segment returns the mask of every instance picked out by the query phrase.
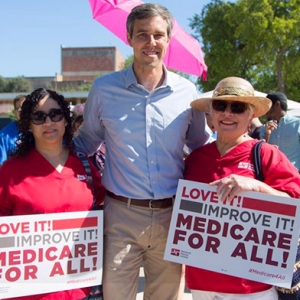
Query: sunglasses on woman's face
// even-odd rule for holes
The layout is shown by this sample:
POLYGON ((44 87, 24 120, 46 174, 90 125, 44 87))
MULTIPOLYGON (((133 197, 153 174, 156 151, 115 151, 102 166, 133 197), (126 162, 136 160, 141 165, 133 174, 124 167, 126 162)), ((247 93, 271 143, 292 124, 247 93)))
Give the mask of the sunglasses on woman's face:
POLYGON ((31 114, 30 118, 33 124, 37 125, 41 125, 45 123, 46 122, 46 118, 49 117, 52 122, 57 122, 61 121, 64 117, 63 111, 60 109, 54 108, 50 110, 48 114, 42 111, 37 111, 31 114))
POLYGON ((230 107, 230 109, 232 113, 237 114, 241 114, 245 112, 248 108, 248 104, 243 102, 233 101, 231 102, 223 100, 213 100, 212 103, 212 108, 216 111, 220 112, 224 112, 227 108, 228 104, 230 107))

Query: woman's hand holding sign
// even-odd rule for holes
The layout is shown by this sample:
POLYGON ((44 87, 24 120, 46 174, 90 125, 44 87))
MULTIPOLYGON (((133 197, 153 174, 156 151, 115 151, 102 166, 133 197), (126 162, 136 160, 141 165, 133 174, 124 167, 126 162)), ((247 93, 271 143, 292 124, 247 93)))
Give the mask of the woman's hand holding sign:
POLYGON ((279 196, 290 197, 287 193, 276 190, 271 187, 265 183, 255 179, 239 175, 233 174, 214 181, 209 184, 212 186, 217 186, 217 195, 221 197, 221 202, 225 203, 226 202, 231 202, 238 193, 249 191, 256 192, 260 192, 268 194, 277 195, 279 196))
POLYGON ((223 203, 227 202, 231 202, 236 195, 241 192, 252 191, 254 191, 261 192, 260 185, 261 182, 255 179, 251 179, 251 178, 233 174, 232 175, 222 178, 223 179, 216 180, 210 183, 211 186, 217 186, 217 192, 218 196, 220 196, 223 203))

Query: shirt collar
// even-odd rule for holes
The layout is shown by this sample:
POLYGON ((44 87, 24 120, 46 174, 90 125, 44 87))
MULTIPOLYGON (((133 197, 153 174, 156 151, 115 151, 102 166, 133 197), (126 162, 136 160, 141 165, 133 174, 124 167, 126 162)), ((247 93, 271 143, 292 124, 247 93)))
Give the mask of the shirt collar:
POLYGON ((137 84, 137 80, 133 71, 133 65, 131 65, 127 70, 126 68, 125 75, 125 86, 127 90, 130 86, 130 85, 135 84, 135 85, 137 84))
MULTIPOLYGON (((133 68, 133 64, 126 70, 125 75, 125 86, 127 90, 131 85, 136 85, 138 84, 137 79, 134 73, 133 68)), ((163 63, 163 67, 165 74, 165 79, 161 87, 169 86, 172 91, 174 88, 174 83, 172 79, 171 72, 167 70, 167 69, 163 63)))
POLYGON ((293 120, 293 116, 287 112, 286 113, 280 120, 279 123, 286 124, 284 123, 288 123, 292 118, 293 120))

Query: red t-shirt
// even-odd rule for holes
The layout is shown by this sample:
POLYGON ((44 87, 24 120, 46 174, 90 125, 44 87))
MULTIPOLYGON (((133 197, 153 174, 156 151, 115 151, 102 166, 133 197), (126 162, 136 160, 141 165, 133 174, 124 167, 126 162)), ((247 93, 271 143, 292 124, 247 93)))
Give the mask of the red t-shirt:
MULTIPOLYGON (((91 210, 93 201, 93 195, 86 176, 85 170, 80 160, 74 153, 70 153, 69 157, 60 173, 36 150, 32 150, 26 158, 13 158, 5 162, 0 168, 0 216, 25 215, 49 213, 84 211, 91 210)), ((89 292, 91 288, 82 288, 72 290, 13 298, 10 299, 35 300, 39 299, 48 300, 71 300, 84 298, 89 292)), ((97 169, 91 166, 92 173, 95 191, 98 203, 104 202, 105 190, 101 183, 101 179, 97 169)))
MULTIPOLYGON (((187 158, 185 162, 186 166, 184 177, 187 180, 195 181, 205 183, 209 183, 215 180, 234 174, 245 176, 251 178, 255 178, 253 163, 251 152, 253 145, 259 141, 256 140, 249 140, 240 144, 226 154, 221 156, 216 146, 216 142, 205 145, 193 151, 187 158)), ((244 294, 259 292, 272 288, 269 285, 250 280, 206 270, 189 266, 186 266, 186 277, 188 288, 196 290, 211 291, 223 293, 244 294)), ((300 177, 298 171, 289 161, 283 153, 278 150, 275 146, 265 143, 261 148, 262 172, 265 178, 264 182, 275 189, 288 193, 291 197, 298 198, 300 195, 300 177)))

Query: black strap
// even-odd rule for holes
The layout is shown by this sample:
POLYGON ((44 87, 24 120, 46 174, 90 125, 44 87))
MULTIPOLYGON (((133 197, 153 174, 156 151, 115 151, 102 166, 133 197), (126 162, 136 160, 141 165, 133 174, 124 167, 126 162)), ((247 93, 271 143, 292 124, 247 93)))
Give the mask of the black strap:
POLYGON ((93 205, 92 209, 95 210, 96 208, 96 200, 94 187, 93 180, 91 172, 90 164, 87 157, 84 153, 80 152, 77 152, 77 155, 80 159, 85 169, 86 174, 88 179, 88 181, 92 190, 93 196, 93 205))
POLYGON ((253 146, 252 151, 253 158, 254 162, 254 167, 256 178, 257 180, 264 181, 264 177, 262 171, 261 159, 260 150, 263 143, 263 141, 259 141, 253 146))
MULTIPOLYGON (((92 210, 102 210, 104 206, 97 207, 96 202, 95 191, 93 181, 90 164, 88 159, 86 155, 85 154, 81 152, 77 152, 77 155, 80 159, 85 169, 86 174, 88 179, 88 181, 92 190, 93 196, 93 203, 92 210)), ((102 284, 95 286, 91 287, 90 294, 86 296, 83 300, 103 300, 102 284)))

